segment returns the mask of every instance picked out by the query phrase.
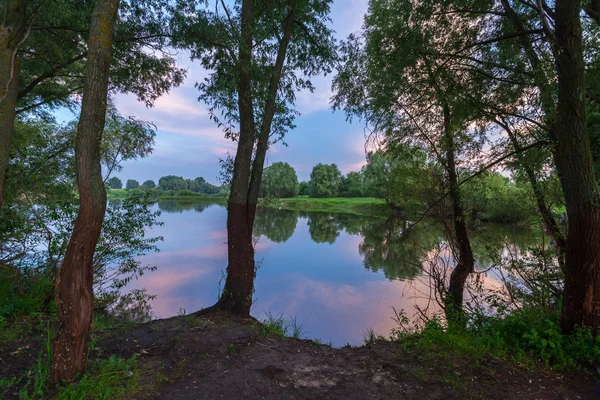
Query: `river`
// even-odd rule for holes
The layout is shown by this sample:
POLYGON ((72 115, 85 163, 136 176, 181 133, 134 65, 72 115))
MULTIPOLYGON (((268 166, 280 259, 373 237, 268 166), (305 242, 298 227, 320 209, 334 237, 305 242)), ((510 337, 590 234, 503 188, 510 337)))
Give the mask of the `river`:
MULTIPOLYGON (((436 311, 435 302, 431 301, 428 277, 419 266, 422 260, 430 256, 444 240, 441 230, 429 222, 421 222, 400 240, 400 235, 409 222, 339 213, 305 212, 259 208, 255 222, 257 274, 252 315, 260 320, 265 319, 268 313, 296 319, 303 327, 303 337, 322 341, 337 346, 362 344, 368 330, 386 336, 396 326, 394 310, 404 310, 409 317, 415 313, 415 306, 436 311)), ((160 318, 193 312, 216 302, 227 265, 226 224, 227 211, 222 203, 161 201, 151 206, 162 210, 160 220, 165 223, 147 234, 165 238, 159 244, 160 252, 144 255, 139 261, 157 266, 157 270, 144 275, 129 286, 147 289, 149 293, 158 296, 152 302, 153 317, 160 318)), ((494 252, 507 251, 506 242, 512 242, 518 252, 533 244, 537 235, 521 230, 509 230, 492 225, 481 228, 472 239, 479 270, 489 269, 494 252)), ((439 258, 452 261, 449 252, 439 258)), ((495 279, 492 273, 489 279, 493 284, 495 279)))

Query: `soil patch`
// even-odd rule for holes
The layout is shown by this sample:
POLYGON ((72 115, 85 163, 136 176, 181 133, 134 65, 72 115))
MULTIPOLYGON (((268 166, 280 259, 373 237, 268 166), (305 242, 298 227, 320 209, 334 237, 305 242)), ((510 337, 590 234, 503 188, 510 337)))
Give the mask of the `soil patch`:
MULTIPOLYGON (((310 341, 263 335, 260 325, 255 319, 244 319, 224 314, 214 314, 205 317, 186 316, 154 321, 137 327, 108 330, 96 333, 94 357, 107 357, 114 354, 127 358, 137 354, 140 380, 139 389, 130 399, 387 399, 395 398, 410 399, 599 399, 594 380, 583 374, 565 374, 542 368, 529 368, 493 358, 475 361, 458 357, 445 358, 437 354, 418 354, 397 344, 383 341, 360 347, 333 348, 310 341)), ((0 347, 0 377, 14 376, 30 368, 42 343, 31 341, 0 347)))

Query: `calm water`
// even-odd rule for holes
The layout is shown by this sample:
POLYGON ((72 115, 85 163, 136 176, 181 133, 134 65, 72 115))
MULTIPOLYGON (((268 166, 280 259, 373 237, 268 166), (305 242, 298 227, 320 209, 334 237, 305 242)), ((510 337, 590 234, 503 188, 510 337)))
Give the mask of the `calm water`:
MULTIPOLYGON (((304 337, 317 338, 337 346, 362 344, 364 333, 369 329, 386 336, 394 326, 392 306, 412 316, 415 305, 426 307, 429 289, 417 266, 418 261, 428 254, 443 237, 435 227, 422 223, 403 240, 397 239, 406 222, 344 214, 335 214, 267 209, 258 209, 254 233, 261 236, 256 245, 257 274, 252 315, 263 320, 267 312, 295 317, 305 326, 304 337)), ((142 261, 158 266, 157 271, 145 275, 134 284, 158 296, 152 303, 154 315, 160 318, 173 316, 185 311, 189 313, 211 305, 216 301, 227 264, 226 231, 226 210, 223 205, 205 202, 187 202, 166 201, 153 205, 162 211, 163 226, 154 229, 148 234, 165 238, 159 245, 161 251, 142 257, 142 261)), ((490 263, 485 254, 489 253, 490 243, 482 233, 473 244, 481 269, 490 263)), ((519 234, 518 243, 527 246, 528 235, 519 234)), ((487 231, 489 237, 500 237, 497 230, 492 228, 487 231)))

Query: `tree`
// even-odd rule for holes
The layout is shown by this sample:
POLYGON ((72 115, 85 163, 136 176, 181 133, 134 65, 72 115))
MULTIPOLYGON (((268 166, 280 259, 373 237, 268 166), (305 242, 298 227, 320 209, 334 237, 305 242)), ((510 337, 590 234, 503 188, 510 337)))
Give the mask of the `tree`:
POLYGON ((18 95, 19 69, 18 51, 23 42, 27 37, 29 33, 27 26, 27 0, 7 0, 4 5, 4 17, 0 29, 0 212, 2 208, 5 172, 9 162, 9 153, 12 139, 18 95))
POLYGON ((109 188, 114 189, 122 189, 123 185, 121 180, 117 177, 113 177, 108 180, 108 184, 109 188))
POLYGON ((132 179, 128 179, 126 183, 126 189, 128 190, 135 189, 139 188, 139 182, 136 180, 132 179))
MULTIPOLYGON (((46 116, 48 111, 58 106, 71 107, 79 103, 84 85, 84 68, 89 46, 88 27, 94 11, 94 1, 74 2, 63 0, 31 1, 15 0, 6 3, 6 14, 2 24, 0 38, 0 212, 2 205, 3 184, 16 115, 38 114, 46 116)), ((110 84, 112 90, 134 93, 149 106, 159 96, 182 82, 185 71, 177 66, 175 60, 166 47, 168 43, 168 24, 165 4, 159 1, 145 2, 122 0, 121 5, 121 17, 116 25, 110 84)))
POLYGON ((299 196, 308 196, 309 194, 309 183, 305 181, 301 181, 299 185, 299 196))
MULTIPOLYGON (((471 49, 467 45, 473 43, 479 34, 478 25, 467 21, 454 19, 454 13, 448 13, 445 4, 407 0, 371 0, 361 36, 351 35, 343 46, 344 64, 334 81, 335 96, 334 103, 336 107, 344 107, 348 115, 357 115, 364 119, 371 129, 380 134, 387 145, 412 144, 424 149, 444 170, 442 185, 451 204, 451 222, 441 221, 447 228, 447 235, 457 255, 457 261, 444 294, 445 310, 449 321, 464 325, 462 305, 467 278, 474 270, 474 258, 468 234, 460 189, 459 168, 466 168, 459 155, 477 152, 482 143, 477 138, 485 133, 477 123, 484 118, 479 110, 471 105, 471 101, 460 97, 460 93, 469 93, 475 99, 483 97, 487 89, 482 83, 481 76, 475 69, 468 69, 471 49)), ((446 215, 437 215, 442 219, 446 215)))
POLYGON ((197 177, 194 181, 198 184, 200 193, 206 194, 210 195, 219 193, 221 190, 221 188, 208 182, 202 177, 197 177))
POLYGON ((344 177, 342 179, 339 190, 339 197, 362 197, 364 194, 364 178, 362 172, 350 172, 344 177))
MULTIPOLYGON (((527 171, 540 213, 564 257, 565 284, 562 304, 561 325, 564 332, 573 331, 577 325, 591 328, 596 332, 600 331, 600 231, 597 223, 600 217, 600 202, 597 195, 598 187, 593 167, 586 101, 595 102, 586 88, 586 70, 593 75, 597 62, 597 24, 586 24, 589 30, 584 36, 581 20, 585 13, 597 22, 598 5, 596 1, 583 3, 578 0, 563 0, 554 2, 554 8, 542 1, 535 4, 508 0, 502 0, 498 9, 479 21, 481 36, 471 42, 470 48, 483 44, 479 53, 471 58, 486 67, 483 73, 492 78, 494 90, 490 91, 492 104, 488 105, 489 111, 505 128, 507 120, 522 130, 537 133, 542 132, 544 137, 537 141, 549 143, 557 174, 561 183, 569 221, 566 242, 559 230, 541 190, 536 176, 527 171), (506 104, 497 100, 508 98, 506 104)), ((523 147, 511 136, 512 145, 522 153, 523 147)), ((452 2, 464 10, 465 1, 452 2)), ((470 16, 472 21, 479 17, 470 16)))
POLYGON ((424 177, 428 174, 426 159, 426 154, 418 148, 401 144, 387 150, 369 153, 367 157, 367 164, 363 169, 365 184, 365 193, 371 196, 384 199, 395 212, 400 213, 407 209, 415 211, 420 206, 423 190, 424 177))
POLYGON ((322 164, 320 163, 314 166, 310 176, 309 187, 309 193, 310 197, 329 198, 337 197, 342 178, 341 172, 340 172, 336 164, 322 164))
POLYGON ((101 173, 101 160, 100 145, 105 122, 113 33, 118 11, 119 0, 97 0, 90 28, 90 39, 88 51, 88 61, 85 72, 84 92, 77 132, 76 147, 76 167, 80 204, 72 235, 64 258, 58 272, 57 289, 57 303, 59 311, 59 324, 52 357, 52 376, 55 382, 70 381, 79 373, 84 371, 88 347, 88 336, 92 327, 93 313, 93 257, 97 242, 100 235, 106 206, 106 196, 101 173))
POLYGON ((192 56, 211 72, 208 79, 198 85, 201 92, 200 99, 210 105, 211 116, 225 131, 227 137, 237 141, 228 205, 228 271, 223 294, 214 306, 202 311, 206 313, 218 310, 249 316, 254 282, 255 267, 252 234, 258 198, 260 190, 266 153, 270 145, 292 127, 295 114, 293 107, 296 91, 313 88, 309 78, 324 71, 331 72, 334 50, 331 32, 326 25, 331 0, 288 0, 284 2, 269 2, 256 9, 254 0, 241 0, 231 8, 222 1, 215 12, 209 11, 203 2, 181 2, 177 28, 181 31, 176 40, 181 47, 190 49, 192 56))
POLYGON ((145 180, 142 185, 147 188, 152 189, 156 188, 156 185, 154 181, 152 180, 145 180))
MULTIPOLYGON (((596 333, 600 332, 600 205, 599 188, 594 172, 589 136, 587 128, 586 107, 585 67, 580 16, 582 4, 580 0, 557 0, 554 16, 555 29, 546 33, 553 46, 558 82, 556 117, 553 133, 556 148, 555 161, 565 196, 568 218, 568 228, 565 261, 565 284, 561 317, 561 326, 564 332, 571 332, 579 326, 590 327, 596 333)), ((541 18, 546 18, 546 12, 540 9, 541 18)))
POLYGON ((164 176, 159 179, 158 185, 161 190, 185 190, 188 188, 185 180, 181 176, 167 175, 169 176, 164 176))
POLYGON ((288 163, 282 162, 276 162, 264 170, 262 183, 264 196, 279 198, 284 198, 297 197, 299 190, 299 185, 297 176, 295 170, 288 163))

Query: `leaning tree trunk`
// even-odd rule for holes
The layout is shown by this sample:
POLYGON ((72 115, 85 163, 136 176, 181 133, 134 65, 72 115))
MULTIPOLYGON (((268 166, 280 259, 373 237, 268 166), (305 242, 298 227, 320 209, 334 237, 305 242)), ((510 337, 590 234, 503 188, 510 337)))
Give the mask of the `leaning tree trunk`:
POLYGON ((596 332, 600 332, 600 195, 595 177, 587 127, 585 96, 585 68, 582 46, 582 31, 580 19, 581 0, 557 0, 555 16, 555 58, 558 80, 558 98, 555 130, 557 139, 555 160, 565 198, 568 218, 568 227, 565 263, 565 283, 561 321, 561 326, 564 332, 571 332, 578 326, 590 327, 596 332))
POLYGON ((3 205, 4 184, 5 176, 9 162, 11 141, 12 141, 18 92, 19 68, 17 52, 22 41, 26 38, 27 30, 25 23, 27 0, 8 0, 6 6, 6 18, 0 29, 0 213, 3 205))
POLYGON ((446 150, 446 155, 447 171, 449 183, 449 196, 451 200, 453 213, 453 223, 455 240, 455 244, 458 249, 458 259, 450 277, 449 285, 445 299, 446 315, 449 323, 458 326, 462 325, 463 317, 463 305, 464 291, 467 279, 474 270, 474 258, 468 234, 466 222, 463 207, 461 201, 460 188, 456 170, 454 137, 450 125, 450 111, 448 106, 444 104, 444 143, 446 150))
POLYGON ((243 0, 241 15, 241 35, 239 44, 238 79, 238 106, 240 118, 240 132, 234 165, 230 196, 228 202, 227 232, 228 236, 228 257, 227 278, 220 297, 216 304, 211 307, 201 310, 195 314, 201 315, 217 311, 225 311, 249 317, 254 287, 254 275, 255 271, 254 254, 252 239, 252 227, 249 223, 247 198, 254 142, 255 128, 251 82, 252 46, 253 42, 252 27, 253 19, 252 0, 243 0))
POLYGON ((100 147, 105 121, 114 24, 117 16, 119 0, 97 0, 91 22, 88 49, 88 62, 86 67, 81 112, 77 132, 75 153, 80 206, 64 259, 59 269, 57 284, 57 301, 59 312, 59 326, 52 359, 52 376, 55 382, 70 381, 79 373, 85 370, 88 337, 93 321, 93 258, 97 242, 100 235, 106 207, 106 194, 101 174, 100 147))

